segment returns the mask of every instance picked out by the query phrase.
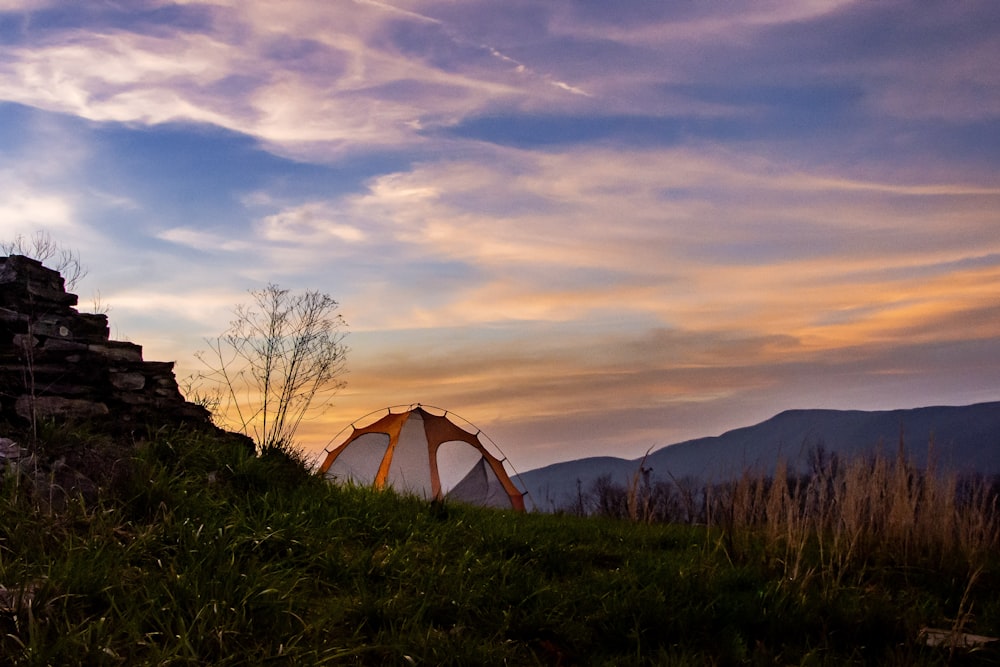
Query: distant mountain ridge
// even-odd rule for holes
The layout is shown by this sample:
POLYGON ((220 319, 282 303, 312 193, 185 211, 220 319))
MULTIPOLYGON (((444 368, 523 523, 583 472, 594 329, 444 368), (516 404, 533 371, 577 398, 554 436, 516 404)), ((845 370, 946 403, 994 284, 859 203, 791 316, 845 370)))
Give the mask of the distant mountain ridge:
MULTIPOLYGON (((1000 476, 1000 401, 963 406, 939 406, 881 411, 810 409, 787 410, 759 424, 729 431, 719 436, 700 438, 662 447, 649 455, 642 466, 652 469, 653 480, 691 477, 706 482, 719 482, 737 477, 747 470, 767 474, 782 460, 795 469, 805 470, 809 455, 819 447, 844 459, 851 459, 881 450, 894 455, 902 436, 910 460, 918 466, 925 467, 930 449, 937 470, 1000 476)), ((639 468, 642 459, 629 460, 613 457, 589 457, 555 464, 520 474, 520 480, 536 509, 549 511, 571 505, 580 490, 586 492, 598 478, 608 474, 614 483, 627 484, 639 468)))

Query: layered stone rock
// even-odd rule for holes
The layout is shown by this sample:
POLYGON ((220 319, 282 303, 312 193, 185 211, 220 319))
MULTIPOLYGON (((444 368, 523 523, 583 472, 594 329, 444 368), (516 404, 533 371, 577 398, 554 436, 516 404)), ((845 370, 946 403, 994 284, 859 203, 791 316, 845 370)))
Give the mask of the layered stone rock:
POLYGON ((180 393, 173 370, 173 363, 143 361, 141 346, 128 342, 110 340, 107 315, 78 313, 77 296, 66 292, 61 274, 26 256, 0 257, 0 418, 13 423, 45 418, 111 419, 118 428, 141 424, 187 423, 210 424, 209 412, 203 407, 186 401, 180 393))

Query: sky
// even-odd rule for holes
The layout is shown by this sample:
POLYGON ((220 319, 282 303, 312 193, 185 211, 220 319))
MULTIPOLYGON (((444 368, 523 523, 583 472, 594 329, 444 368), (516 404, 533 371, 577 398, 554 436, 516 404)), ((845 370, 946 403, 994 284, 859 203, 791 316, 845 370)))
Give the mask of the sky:
POLYGON ((1000 401, 1000 3, 982 1, 808 0, 609 2, 602 0, 182 0, 0 0, 0 238, 43 231, 78 253, 90 272, 77 287, 81 312, 107 308, 113 338, 142 344, 146 360, 175 361, 179 378, 199 369, 194 354, 227 327, 235 306, 265 284, 329 293, 349 326, 346 388, 298 433, 305 451, 319 451, 356 418, 389 405, 420 403, 450 410, 484 431, 520 471, 587 456, 638 457, 651 448, 747 426, 791 408, 888 409, 1000 401))

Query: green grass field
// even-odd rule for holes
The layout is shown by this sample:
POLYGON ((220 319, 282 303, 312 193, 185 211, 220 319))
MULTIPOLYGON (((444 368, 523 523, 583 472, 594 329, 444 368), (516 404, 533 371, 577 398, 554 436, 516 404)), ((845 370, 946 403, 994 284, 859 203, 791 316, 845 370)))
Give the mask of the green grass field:
MULTIPOLYGON (((925 626, 1000 637, 1000 556, 997 552, 995 498, 980 499, 964 524, 964 506, 948 506, 957 519, 938 537, 896 521, 888 504, 883 520, 849 526, 829 517, 809 525, 792 508, 796 494, 771 492, 780 485, 733 487, 727 515, 712 526, 683 526, 541 514, 525 515, 426 502, 358 488, 337 488, 310 476, 297 461, 278 454, 258 458, 205 436, 182 431, 158 431, 133 448, 82 432, 49 428, 38 446, 52 456, 86 447, 94 454, 78 465, 92 483, 81 493, 66 493, 61 477, 5 474, 0 495, 0 663, 16 665, 317 665, 901 665, 1000 664, 997 646, 970 649, 927 646, 920 632, 925 626)), ((887 474, 884 487, 871 497, 890 498, 900 480, 887 474)), ((873 500, 850 511, 875 516, 884 511, 873 500)))

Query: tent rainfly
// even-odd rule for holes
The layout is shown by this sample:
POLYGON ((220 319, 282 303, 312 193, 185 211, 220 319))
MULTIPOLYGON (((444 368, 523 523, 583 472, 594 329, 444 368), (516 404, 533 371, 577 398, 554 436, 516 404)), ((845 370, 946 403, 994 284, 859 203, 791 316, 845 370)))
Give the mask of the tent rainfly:
POLYGON ((326 448, 326 456, 319 468, 319 474, 334 482, 352 482, 382 489, 386 487, 431 499, 449 499, 476 505, 524 510, 525 505, 522 492, 514 485, 504 467, 503 462, 488 451, 477 433, 468 432, 449 420, 447 411, 441 415, 433 414, 418 404, 399 413, 389 408, 388 413, 369 425, 358 428, 352 425, 352 431, 345 441, 332 449, 326 448))

